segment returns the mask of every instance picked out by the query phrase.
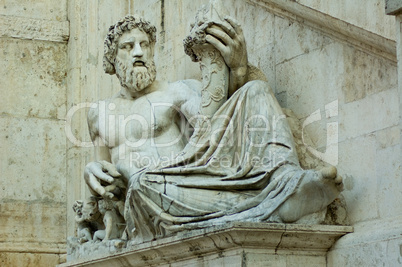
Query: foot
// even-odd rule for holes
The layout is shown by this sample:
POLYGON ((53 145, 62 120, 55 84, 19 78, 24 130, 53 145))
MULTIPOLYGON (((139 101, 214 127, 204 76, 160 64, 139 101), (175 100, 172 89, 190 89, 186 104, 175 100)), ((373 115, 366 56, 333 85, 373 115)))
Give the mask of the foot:
POLYGON ((339 175, 338 177, 336 168, 331 166, 332 167, 326 167, 319 171, 307 170, 299 186, 294 194, 279 207, 278 211, 279 215, 283 222, 291 223, 297 221, 303 216, 317 212, 323 209, 331 203, 339 194, 343 188, 342 179, 339 175))

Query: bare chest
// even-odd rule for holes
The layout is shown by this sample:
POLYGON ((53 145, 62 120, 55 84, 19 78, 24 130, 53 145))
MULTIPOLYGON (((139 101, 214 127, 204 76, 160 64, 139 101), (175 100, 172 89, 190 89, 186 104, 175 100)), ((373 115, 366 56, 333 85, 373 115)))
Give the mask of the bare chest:
POLYGON ((175 117, 178 114, 173 104, 166 100, 158 99, 151 97, 144 97, 134 100, 118 99, 104 104, 103 111, 100 103, 99 118, 99 132, 100 136, 110 148, 117 146, 124 143, 143 141, 160 137, 174 124, 175 117))

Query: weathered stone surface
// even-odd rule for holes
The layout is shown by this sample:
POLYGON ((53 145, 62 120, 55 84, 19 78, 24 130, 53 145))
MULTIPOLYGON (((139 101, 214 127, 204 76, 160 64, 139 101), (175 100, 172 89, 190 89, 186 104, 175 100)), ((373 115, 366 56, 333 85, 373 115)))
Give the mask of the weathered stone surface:
POLYGON ((9 38, 0 38, 0 45, 2 48, 2 56, 0 60, 0 81, 3 85, 3 89, 9 91, 0 98, 0 114, 12 116, 27 117, 33 117, 45 119, 64 119, 66 112, 66 93, 65 89, 67 72, 66 73, 67 55, 66 45, 41 41, 37 41, 21 40, 9 38))
POLYGON ((3 266, 12 267, 31 266, 52 267, 56 264, 63 263, 63 258, 56 254, 38 253, 10 253, 0 252, 0 264, 3 266))
POLYGON ((37 19, 41 19, 57 21, 67 21, 67 0, 56 1, 44 1, 36 2, 21 0, 16 0, 10 1, 6 0, 1 2, 0 15, 8 15, 14 17, 30 18, 37 19))
POLYGON ((400 158, 393 156, 398 153, 399 149, 399 144, 388 147, 384 149, 377 150, 376 173, 377 179, 377 192, 376 197, 377 199, 378 213, 381 218, 385 218, 393 216, 399 212, 402 212, 402 208, 400 204, 402 193, 402 180, 400 177, 401 167, 400 158))
POLYGON ((378 190, 377 185, 377 178, 375 174, 376 169, 374 163, 376 160, 375 136, 371 135, 368 135, 344 141, 339 144, 339 153, 341 156, 339 161, 340 171, 344 176, 345 182, 345 189, 343 193, 347 201, 350 214, 350 219, 352 224, 358 221, 373 219, 378 217, 377 200, 375 196, 378 190), (373 164, 368 165, 364 164, 367 162, 373 162, 373 164), (359 166, 366 166, 363 169, 359 166))
POLYGON ((399 101, 397 97, 397 89, 393 88, 385 91, 370 95, 360 100, 340 105, 339 110, 340 123, 339 124, 339 135, 340 141, 350 138, 354 138, 360 136, 372 133, 390 127, 397 125, 399 122, 399 112, 397 112, 399 105, 399 101))
MULTIPOLYGON (((243 30, 236 20, 227 17, 223 4, 218 1, 213 1, 198 11, 189 34, 183 41, 185 53, 195 62, 200 62, 202 81, 186 80, 170 83, 156 80, 156 68, 153 60, 156 30, 149 22, 140 17, 126 16, 110 28, 105 40, 103 66, 106 73, 117 76, 121 85, 120 93, 92 106, 88 113, 89 131, 97 152, 95 160, 87 164, 84 171, 84 179, 93 196, 76 202, 73 206, 78 229, 77 236, 80 243, 121 238, 137 244, 171 235, 186 230, 202 229, 211 225, 220 225, 230 222, 298 222, 321 223, 326 215, 305 219, 307 215, 324 212, 329 204, 336 199, 342 189, 342 180, 333 166, 320 170, 304 170, 300 166, 291 131, 285 117, 261 71, 249 63, 243 30), (188 138, 184 138, 180 125, 192 124, 194 131, 188 138), (130 118, 128 122, 121 122, 122 118, 130 118)), ((335 111, 328 111, 327 118, 332 116, 335 111)))
POLYGON ((92 250, 90 246, 83 246, 81 251, 75 251, 75 255, 71 253, 72 257, 85 253, 93 255, 93 259, 73 261, 60 265, 60 267, 69 266, 117 266, 123 263, 133 266, 147 266, 151 265, 166 266, 190 266, 199 264, 205 266, 216 266, 220 264, 235 266, 296 266, 301 263, 305 263, 311 266, 325 266, 325 253, 340 236, 352 231, 352 227, 338 226, 312 226, 252 223, 232 223, 225 226, 212 227, 201 230, 181 233, 177 236, 149 242, 132 247, 128 246, 108 255, 100 256, 95 256, 96 251, 92 250))
MULTIPOLYGON (((303 54, 276 66, 276 93, 281 95, 283 91, 286 97, 280 97, 282 106, 287 108, 291 108, 296 115, 300 118, 306 118, 318 109, 322 109, 326 105, 338 99, 338 93, 335 89, 340 79, 342 79, 343 70, 343 66, 341 58, 343 49, 341 44, 336 43, 326 45, 321 49, 314 50, 303 54)), ((307 33, 310 30, 306 29, 307 33)))
MULTIPOLYGON (((352 24, 383 36, 387 38, 395 40, 395 35, 394 20, 388 16, 386 16, 384 11, 385 5, 384 0, 367 0, 363 2, 359 0, 345 0, 331 1, 309 0, 296 0, 296 2, 332 16, 344 21, 346 21, 352 24)), ((392 1, 399 2, 399 0, 390 0, 392 1)))
POLYGON ((3 200, 0 202, 2 227, 0 231, 0 238, 1 242, 5 242, 8 246, 1 246, 2 251, 18 252, 22 252, 21 247, 25 247, 26 251, 34 252, 55 253, 63 253, 65 250, 63 246, 65 241, 65 232, 66 216, 64 208, 64 202, 40 201, 34 201, 28 202, 13 200, 3 200), (42 250, 40 246, 36 247, 37 243, 42 244, 42 250))
POLYGON ((2 172, 2 177, 7 177, 2 182, 2 200, 22 200, 29 201, 44 200, 53 202, 66 202, 65 181, 63 178, 65 176, 66 152, 64 132, 64 122, 60 121, 31 118, 26 119, 9 117, 0 117, 0 150, 9 152, 0 154, 0 161, 2 172))
POLYGON ((41 19, 24 18, 20 17, 8 16, 0 15, 0 37, 8 37, 24 39, 28 39, 43 40, 57 42, 67 42, 69 37, 69 23, 66 21, 52 21, 41 19))
POLYGON ((397 69, 395 64, 383 58, 374 56, 358 50, 349 46, 344 46, 343 54, 344 58, 343 60, 344 68, 342 90, 345 104, 347 103, 359 100, 376 93, 387 90, 397 88, 397 69))
POLYGON ((354 227, 355 232, 340 239, 338 241, 328 254, 327 261, 328 266, 368 266, 372 267, 381 266, 399 266, 402 261, 402 257, 400 249, 400 233, 402 217, 399 215, 358 223, 354 227))
MULTIPOLYGON (((291 60, 298 56, 312 52, 315 50, 322 50, 328 45, 335 41, 328 37, 317 31, 313 30, 309 27, 301 23, 288 20, 280 17, 275 17, 275 39, 276 43, 275 48, 276 60, 275 64, 280 64, 291 60)), ((317 62, 321 61, 317 59, 317 62)))
POLYGON ((66 194, 65 190, 66 180, 66 142, 64 134, 64 118, 66 111, 67 42, 69 33, 69 23, 67 19, 67 1, 1 1, 0 14, 0 87, 2 91, 0 102, 0 148, 3 152, 0 157, 0 193, 0 266, 52 266, 63 262, 63 256, 66 252, 65 247, 66 225, 66 194))
MULTIPOLYGON (((390 237, 390 241, 375 239, 372 235, 388 236, 378 229, 388 228, 399 234, 400 230, 392 227, 393 223, 384 224, 383 220, 395 214, 401 214, 399 202, 400 190, 400 140, 400 126, 394 123, 398 116, 400 108, 395 108, 399 93, 395 90, 395 58, 372 56, 372 52, 380 47, 391 47, 387 51, 395 51, 395 45, 380 36, 394 39, 394 17, 386 17, 382 0, 319 1, 315 0, 281 1, 269 1, 276 9, 265 9, 260 3, 268 1, 238 1, 227 2, 235 11, 234 15, 244 26, 249 44, 250 61, 262 69, 269 79, 270 85, 274 87, 279 74, 279 86, 285 84, 286 71, 275 72, 275 59, 291 59, 287 71, 300 71, 306 68, 306 72, 297 74, 298 80, 308 91, 309 85, 306 81, 312 72, 320 72, 320 67, 315 68, 317 53, 310 56, 299 53, 312 47, 320 47, 322 39, 330 38, 338 47, 348 40, 334 38, 340 28, 352 34, 357 50, 344 45, 342 54, 338 48, 328 50, 331 55, 341 53, 344 57, 336 57, 336 62, 343 62, 344 68, 332 68, 326 64, 318 64, 326 68, 321 73, 330 80, 333 71, 341 70, 341 80, 330 85, 330 90, 336 91, 340 107, 339 117, 331 120, 340 122, 340 171, 342 175, 351 172, 351 176, 344 176, 348 206, 352 211, 353 221, 374 220, 377 212, 378 224, 357 229, 357 234, 366 233, 366 239, 355 245, 342 244, 329 258, 336 266, 377 265, 400 265, 400 240, 397 235, 390 237), (310 11, 300 16, 293 8, 291 14, 283 10, 289 3, 301 8, 307 6, 310 11), (311 13, 322 13, 330 14, 324 19, 330 24, 311 22, 311 13), (368 48, 362 52, 358 42, 373 44, 375 48, 368 48), (289 32, 279 39, 280 31, 285 31, 290 23, 289 32), (365 35, 365 31, 379 34, 365 35), (327 32, 332 26, 335 33, 327 32), (343 24, 342 19, 353 24, 343 24), (287 46, 289 50, 283 50, 281 46, 287 46), (279 31, 276 24, 284 27, 279 31), (369 200, 368 192, 374 196, 369 200), (299 56, 306 60, 296 60, 299 56)), ((119 83, 102 74, 102 45, 104 36, 110 24, 129 12, 148 15, 163 33, 158 34, 159 50, 159 75, 165 80, 173 81, 183 78, 200 78, 198 67, 185 56, 181 46, 182 33, 188 31, 188 24, 199 5, 209 1, 74 1, 24 1, 4 1, 0 7, 1 54, 6 49, 13 55, 1 55, 1 88, 6 89, 0 100, 1 119, 8 128, 20 127, 25 134, 6 130, 14 136, 13 144, 7 145, 6 135, 1 135, 0 145, 7 155, 1 158, 2 181, 1 196, 20 198, 29 202, 44 191, 44 198, 55 198, 57 210, 42 204, 59 217, 59 210, 66 209, 61 204, 65 196, 59 191, 65 183, 64 176, 57 176, 56 171, 64 172, 62 168, 65 164, 63 151, 55 146, 65 146, 63 138, 55 141, 55 135, 61 135, 62 123, 53 119, 63 119, 66 108, 62 106, 62 96, 68 96, 68 108, 77 103, 107 97, 119 89, 119 83), (69 9, 68 17, 72 31, 69 46, 69 78, 65 92, 65 84, 54 81, 54 69, 63 71, 63 66, 54 63, 66 55, 66 36, 68 32, 67 5, 69 9), (50 131, 50 147, 54 154, 37 152, 43 149, 46 132, 39 130, 54 122, 58 126, 50 131), (15 122, 25 117, 32 117, 49 119, 49 124, 44 122, 15 122), (52 42, 64 42, 64 47, 53 43, 21 41, 17 38, 48 40, 52 42), (31 64, 22 56, 26 49, 34 52, 31 64), (52 177, 49 187, 42 181, 52 177), (29 196, 29 186, 36 192, 29 196), (40 51, 42 47, 56 49, 40 51), (171 65, 178 67, 171 73, 171 65), (34 75, 42 75, 43 81, 34 75)), ((68 142, 67 180, 69 187, 68 196, 74 198, 68 203, 69 217, 74 218, 71 207, 73 200, 87 194, 80 176, 85 163, 91 160, 90 148, 76 148, 68 142)), ((21 267, 30 263, 43 266, 57 261, 57 256, 48 256, 42 252, 60 253, 32 242, 24 245, 13 241, 11 236, 0 250, 18 246, 20 252, 30 249, 39 254, 15 253, 2 254, 0 265, 12 265, 14 261, 21 267), (34 258, 45 259, 37 263, 34 258)), ((297 102, 297 96, 290 87, 281 89, 277 96, 284 105, 305 112, 301 122, 313 111, 320 109, 324 119, 324 106, 328 100, 320 94, 309 93, 311 101, 297 102), (292 94, 287 105, 286 95, 292 94)), ((325 150, 326 119, 308 126, 307 131, 314 141, 314 148, 325 150)), ((74 132, 88 142, 86 116, 83 111, 78 116, 81 122, 74 132)), ((7 206, 20 221, 25 218, 18 211, 32 211, 19 202, 13 207, 7 206)), ((42 234, 47 224, 36 221, 35 231, 42 234)), ((10 218, 6 227, 12 234, 15 229, 7 228, 15 222, 10 218)), ((47 210, 36 207, 31 210, 43 214, 47 210)), ((317 84, 310 87, 318 93, 320 88, 317 84)), ((74 224, 68 224, 71 236, 74 229, 74 224)), ((56 223, 57 220, 46 218, 46 222, 56 223)), ((359 235, 352 234, 350 238, 359 240, 359 235)), ((327 56, 321 55, 318 60, 325 61, 327 56)), ((401 221, 400 217, 393 217, 393 222, 401 221)), ((19 240, 27 236, 15 235, 19 240)), ((319 83, 327 82, 324 77, 319 83)), ((26 230, 23 235, 32 234, 26 230)), ((49 240, 57 241, 46 235, 49 240)))
POLYGON ((2 226, 0 230, 0 248, 1 254, 0 258, 3 266, 22 266, 31 265, 49 266, 59 263, 59 255, 65 253, 66 220, 65 207, 66 203, 65 180, 65 166, 66 162, 65 153, 64 123, 62 121, 31 118, 18 118, 8 117, 3 115, 0 119, 0 149, 7 152, 0 155, 0 167, 2 174, 0 208, 0 221, 2 226))
POLYGON ((388 15, 399 15, 402 11, 402 3, 400 1, 396 0, 385 0, 385 10, 388 15))

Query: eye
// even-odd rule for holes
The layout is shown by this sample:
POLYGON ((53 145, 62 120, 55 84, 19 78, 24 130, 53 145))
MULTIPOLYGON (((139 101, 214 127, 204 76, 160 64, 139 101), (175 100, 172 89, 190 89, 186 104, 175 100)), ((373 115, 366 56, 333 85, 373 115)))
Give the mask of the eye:
POLYGON ((131 50, 132 49, 132 45, 130 44, 126 44, 124 48, 128 50, 131 50))
POLYGON ((147 42, 141 42, 141 44, 140 44, 142 48, 148 48, 149 47, 149 43, 147 42))

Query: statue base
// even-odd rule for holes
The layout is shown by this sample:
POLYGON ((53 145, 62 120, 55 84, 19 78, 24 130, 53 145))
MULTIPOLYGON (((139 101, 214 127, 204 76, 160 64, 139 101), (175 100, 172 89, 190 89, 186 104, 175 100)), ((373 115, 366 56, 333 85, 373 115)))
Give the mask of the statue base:
POLYGON ((127 243, 115 241, 99 242, 89 242, 75 246, 73 240, 69 240, 69 246, 67 258, 68 262, 60 265, 60 267, 75 266, 148 266, 152 265, 163 266, 284 266, 326 266, 326 254, 338 238, 354 230, 349 226, 279 224, 275 223, 244 223, 239 222, 180 233, 174 236, 134 245, 127 243))

